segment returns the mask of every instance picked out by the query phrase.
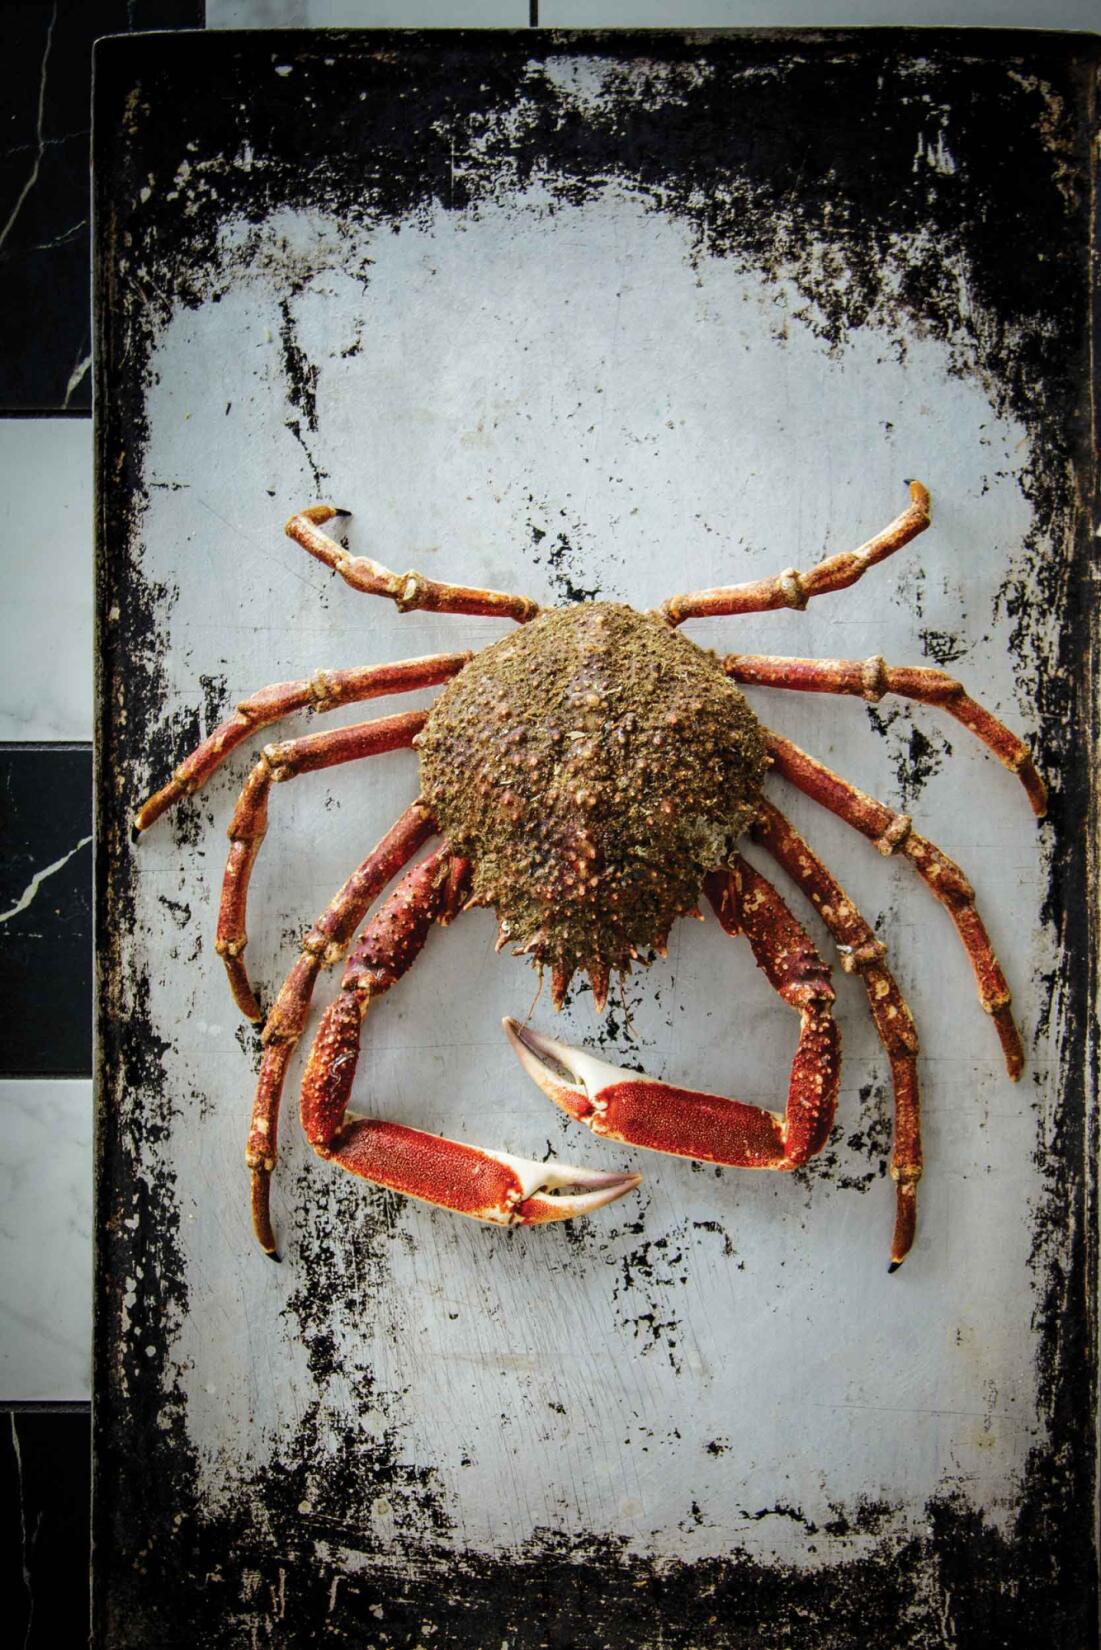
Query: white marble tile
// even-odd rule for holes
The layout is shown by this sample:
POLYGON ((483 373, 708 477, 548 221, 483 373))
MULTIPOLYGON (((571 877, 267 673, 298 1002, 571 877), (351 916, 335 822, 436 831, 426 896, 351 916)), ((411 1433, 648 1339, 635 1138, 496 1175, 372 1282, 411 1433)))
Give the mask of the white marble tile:
POLYGON ((6 538, 0 594, 0 741, 85 741, 91 739, 93 687, 92 678, 93 586, 92 428, 91 419, 0 419, 0 497, 5 501, 6 538))
POLYGON ((0 1081, 0 1400, 87 1400, 90 1395, 92 1305, 93 1082, 46 1079, 0 1081))
MULTIPOLYGON (((1094 30, 1098 25, 1097 0, 912 0, 903 10, 895 0, 754 0, 538 0, 539 25, 564 28, 631 26, 702 27, 920 25, 1035 27, 1094 30)), ((529 0, 207 0, 207 29, 251 29, 305 27, 447 27, 526 26, 530 20, 529 0)))
POLYGON ((530 20, 527 0, 207 0, 206 21, 207 29, 249 29, 303 27, 457 27, 526 26, 530 20))
POLYGON ((903 7, 898 0, 539 0, 539 21, 542 26, 565 28, 614 26, 699 28, 704 27, 818 27, 871 25, 1029 27, 1096 30, 1098 23, 1098 0, 911 0, 903 7))

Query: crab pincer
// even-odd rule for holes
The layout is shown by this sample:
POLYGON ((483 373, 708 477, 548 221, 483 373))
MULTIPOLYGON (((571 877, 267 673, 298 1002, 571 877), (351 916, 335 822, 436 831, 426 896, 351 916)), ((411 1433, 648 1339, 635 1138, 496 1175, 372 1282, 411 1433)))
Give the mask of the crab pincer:
POLYGON ((707 894, 725 930, 747 935, 759 966, 784 1000, 800 1014, 800 1031, 791 1071, 786 1109, 782 1114, 719 1095, 683 1088, 622 1070, 506 1018, 505 1031, 524 1069, 553 1102, 600 1136, 675 1155, 746 1168, 790 1170, 802 1165, 825 1145, 834 1116, 840 1072, 839 1038, 832 1014, 833 994, 828 972, 809 939, 767 880, 739 857, 729 872, 706 879, 707 894))
POLYGON ((642 1075, 624 1071, 585 1052, 545 1036, 506 1018, 503 1025, 522 1067, 550 1099, 576 1121, 583 1122, 600 1137, 656 1151, 719 1163, 734 1163, 746 1167, 795 1167, 785 1161, 784 1116, 717 1095, 682 1088, 642 1075))
POLYGON ((347 1170, 390 1189, 490 1224, 531 1225, 585 1216, 633 1190, 642 1180, 638 1173, 608 1173, 555 1162, 539 1162, 436 1136, 392 1122, 352 1117, 324 1154, 347 1170))
MULTIPOLYGON (((586 1215, 633 1190, 641 1182, 638 1173, 611 1173, 552 1162, 538 1162, 442 1137, 387 1120, 358 1116, 348 1109, 360 1054, 362 1021, 373 1000, 385 993, 419 956, 433 922, 447 923, 466 899, 469 867, 445 845, 405 874, 398 887, 362 933, 348 960, 342 989, 322 1017, 303 1077, 300 1105, 304 1133, 318 1155, 371 1182, 477 1220, 502 1225, 538 1224, 586 1215)), ((265 1248, 275 1245, 263 1218, 257 1231, 265 1248)))

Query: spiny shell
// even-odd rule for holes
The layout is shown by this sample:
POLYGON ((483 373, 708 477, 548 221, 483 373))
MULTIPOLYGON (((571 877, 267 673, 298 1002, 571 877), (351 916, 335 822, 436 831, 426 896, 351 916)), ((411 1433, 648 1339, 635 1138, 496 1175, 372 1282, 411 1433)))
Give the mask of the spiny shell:
POLYGON ((717 660, 659 619, 617 604, 590 603, 548 612, 481 653, 440 693, 418 742, 423 794, 444 833, 473 864, 474 897, 497 910, 505 936, 565 981, 579 964, 599 975, 628 967, 634 952, 662 945, 674 918, 696 906, 706 873, 727 864, 755 808, 768 759, 758 723, 740 691, 724 676, 717 660))

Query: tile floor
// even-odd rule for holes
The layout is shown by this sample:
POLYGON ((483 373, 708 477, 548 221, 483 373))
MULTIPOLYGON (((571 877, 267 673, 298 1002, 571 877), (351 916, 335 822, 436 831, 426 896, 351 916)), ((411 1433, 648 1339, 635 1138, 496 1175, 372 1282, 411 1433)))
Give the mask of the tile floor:
POLYGON ((0 602, 0 991, 0 1353, 0 1597, 13 1641, 29 1650, 88 1641, 92 1248, 92 643, 93 623, 90 233, 88 179, 92 42, 103 33, 202 26, 202 0, 25 0, 0 9, 0 52, 6 65, 5 146, 0 156, 0 480, 9 523, 0 602))
POLYGON ((0 1586, 15 1639, 28 1647, 83 1642, 87 1634, 92 1158, 91 924, 92 514, 91 344, 87 178, 91 44, 104 33, 204 26, 212 29, 371 25, 446 26, 742 25, 769 24, 961 23, 1090 29, 1097 25, 1096 0, 926 0, 900 8, 897 0, 786 0, 764 8, 755 0, 321 0, 166 0, 25 0, 0 14, 0 43, 7 68, 7 143, 0 160, 0 490, 8 502, 9 534, 0 609, 0 983, 6 1008, 0 1035, 0 1404, 8 1413, 0 1426, 0 1586))

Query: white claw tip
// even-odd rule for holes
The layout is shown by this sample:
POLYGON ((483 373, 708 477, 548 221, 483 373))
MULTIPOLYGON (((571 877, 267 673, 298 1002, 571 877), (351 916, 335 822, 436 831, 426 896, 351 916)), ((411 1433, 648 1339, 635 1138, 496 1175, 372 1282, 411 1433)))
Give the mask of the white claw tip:
POLYGON ((587 1192, 553 1196, 547 1200, 558 1219, 575 1218, 590 1214, 631 1192, 641 1184, 642 1177, 639 1173, 597 1175, 589 1171, 570 1170, 564 1165, 556 1165, 558 1169, 565 1172, 565 1185, 588 1185, 594 1189, 587 1192))
POLYGON ((518 1197, 510 1223, 542 1223, 575 1218, 586 1215, 617 1200, 639 1186, 642 1178, 641 1174, 601 1171, 553 1161, 539 1162, 515 1156, 505 1152, 486 1150, 484 1154, 509 1168, 518 1180, 518 1197))
POLYGON ((509 1016, 502 1022, 513 1050, 525 1070, 550 1098, 562 1104, 555 1090, 570 1090, 594 1103, 602 1089, 624 1082, 627 1078, 620 1069, 582 1050, 539 1033, 529 1026, 522 1026, 509 1016))

